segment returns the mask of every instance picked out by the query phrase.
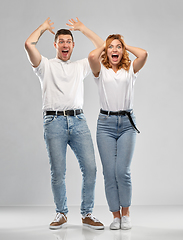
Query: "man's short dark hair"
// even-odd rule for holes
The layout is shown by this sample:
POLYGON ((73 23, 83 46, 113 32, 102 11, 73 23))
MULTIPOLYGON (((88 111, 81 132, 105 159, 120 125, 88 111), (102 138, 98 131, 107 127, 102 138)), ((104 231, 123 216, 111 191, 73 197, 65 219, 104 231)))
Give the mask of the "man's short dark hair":
POLYGON ((73 43, 74 41, 74 39, 72 34, 70 30, 66 29, 61 29, 57 31, 55 35, 55 40, 54 38, 55 42, 56 42, 59 35, 70 35, 72 38, 73 43))

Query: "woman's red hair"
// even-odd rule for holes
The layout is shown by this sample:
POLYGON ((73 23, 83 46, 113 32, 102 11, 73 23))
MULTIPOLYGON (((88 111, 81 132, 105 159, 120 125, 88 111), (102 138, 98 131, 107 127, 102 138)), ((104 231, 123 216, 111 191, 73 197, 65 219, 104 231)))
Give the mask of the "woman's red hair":
POLYGON ((125 47, 125 43, 122 36, 119 34, 112 34, 114 35, 109 35, 107 39, 106 40, 106 46, 104 52, 101 57, 102 57, 102 61, 101 61, 102 63, 107 69, 112 68, 111 63, 110 65, 109 60, 107 54, 107 50, 112 41, 115 39, 119 40, 121 42, 123 50, 123 54, 120 62, 118 65, 118 69, 120 69, 122 68, 126 70, 127 71, 128 71, 130 67, 131 61, 129 58, 129 55, 125 47))

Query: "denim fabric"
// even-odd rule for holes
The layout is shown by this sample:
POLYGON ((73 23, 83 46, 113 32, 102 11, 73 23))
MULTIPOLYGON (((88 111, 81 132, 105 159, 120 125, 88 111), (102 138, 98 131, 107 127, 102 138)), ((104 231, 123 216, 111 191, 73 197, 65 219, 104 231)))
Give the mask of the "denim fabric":
MULTIPOLYGON (((44 136, 50 162, 51 174, 51 179, 52 191, 54 196, 54 200, 56 207, 56 212, 68 213, 66 190, 65 178, 66 174, 66 154, 67 144, 69 144, 71 148, 74 152, 78 160, 79 164, 82 174, 82 183, 81 206, 81 213, 82 215, 86 214, 90 212, 91 214, 94 204, 94 193, 96 177, 96 167, 93 144, 90 132, 88 127, 86 121, 84 114, 80 114, 76 116, 52 116, 54 115, 44 117, 44 136)), ((75 181, 74 174, 73 175, 73 181, 75 181)))
MULTIPOLYGON (((120 207, 129 207, 131 204, 132 189, 131 182, 131 176, 130 167, 135 145, 136 135, 136 131, 132 126, 127 116, 105 115, 100 113, 99 116, 97 126, 97 143, 101 160, 103 166, 103 170, 105 185, 105 191, 108 204, 111 212, 116 212, 120 210, 120 207)), ((132 113, 132 118, 135 124, 135 117, 132 113)))

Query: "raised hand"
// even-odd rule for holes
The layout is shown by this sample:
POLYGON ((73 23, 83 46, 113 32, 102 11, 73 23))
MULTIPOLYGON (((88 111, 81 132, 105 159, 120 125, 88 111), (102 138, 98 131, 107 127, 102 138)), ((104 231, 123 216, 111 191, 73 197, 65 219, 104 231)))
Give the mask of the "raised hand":
POLYGON ((49 31, 53 34, 55 34, 53 31, 54 27, 53 24, 55 23, 51 22, 51 21, 49 17, 48 17, 43 24, 43 25, 45 28, 45 29, 49 31))
POLYGON ((76 22, 74 19, 71 19, 69 20, 70 24, 68 23, 65 24, 71 28, 68 30, 75 31, 77 30, 80 31, 83 29, 84 25, 78 18, 76 18, 76 22))

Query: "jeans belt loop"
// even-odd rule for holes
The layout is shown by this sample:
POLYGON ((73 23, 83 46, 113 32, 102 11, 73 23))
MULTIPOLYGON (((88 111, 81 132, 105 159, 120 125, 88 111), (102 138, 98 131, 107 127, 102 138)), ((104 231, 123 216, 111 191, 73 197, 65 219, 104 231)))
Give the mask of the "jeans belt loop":
POLYGON ((74 118, 76 115, 76 110, 74 108, 74 118))
POLYGON ((55 116, 56 114, 56 119, 58 115, 57 116, 57 110, 55 116))
POLYGON ((67 111, 63 110, 65 118, 67 116, 66 113, 66 112, 67 111))

